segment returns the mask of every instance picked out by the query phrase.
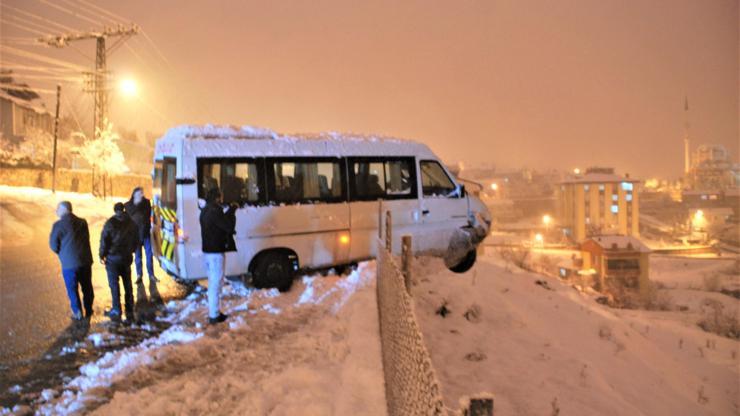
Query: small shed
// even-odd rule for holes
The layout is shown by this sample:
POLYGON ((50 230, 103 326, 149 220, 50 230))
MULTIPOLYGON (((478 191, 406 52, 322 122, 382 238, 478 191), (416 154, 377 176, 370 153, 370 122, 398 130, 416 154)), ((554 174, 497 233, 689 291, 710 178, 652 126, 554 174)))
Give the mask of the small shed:
POLYGON ((648 295, 649 285, 649 257, 651 250, 635 236, 613 235, 604 235, 587 238, 581 245, 584 270, 593 270, 598 281, 599 289, 603 290, 613 284, 623 288, 637 291, 644 296, 648 295))

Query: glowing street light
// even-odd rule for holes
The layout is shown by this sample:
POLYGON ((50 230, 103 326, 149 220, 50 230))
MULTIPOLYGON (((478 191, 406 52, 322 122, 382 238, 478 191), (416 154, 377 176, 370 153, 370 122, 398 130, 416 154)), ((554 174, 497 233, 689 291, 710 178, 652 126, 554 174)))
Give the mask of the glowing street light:
POLYGON ((579 168, 575 168, 573 171, 573 173, 576 175, 578 175, 582 172, 581 171, 579 168))
POLYGON ((535 243, 536 241, 537 245, 542 246, 544 242, 544 238, 542 234, 538 233, 535 236, 535 243))
POLYGON ((496 183, 491 183, 490 188, 492 189, 490 190, 497 191, 498 189, 498 184, 496 183))
POLYGON ((120 81, 119 88, 123 95, 131 97, 138 95, 138 86, 135 80, 128 78, 120 81))
POLYGON ((692 225, 695 229, 700 230, 705 227, 706 221, 703 211, 701 210, 697 210, 694 214, 692 218, 692 225))
POLYGON ((545 214, 542 219, 543 223, 546 226, 544 227, 549 227, 549 226, 552 221, 551 215, 545 214))

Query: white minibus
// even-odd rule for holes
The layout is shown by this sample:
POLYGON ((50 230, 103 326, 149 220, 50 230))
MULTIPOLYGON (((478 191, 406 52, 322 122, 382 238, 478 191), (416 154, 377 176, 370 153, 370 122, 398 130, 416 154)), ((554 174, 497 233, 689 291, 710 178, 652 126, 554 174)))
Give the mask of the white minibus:
POLYGON ((379 223, 383 224, 386 210, 392 213, 392 250, 398 254, 401 249, 401 235, 411 235, 413 252, 443 256, 448 267, 455 272, 464 272, 474 265, 478 243, 488 234, 491 218, 485 205, 476 197, 467 193, 426 145, 399 139, 327 134, 311 137, 282 135, 266 130, 247 127, 207 126, 182 126, 171 129, 156 142, 153 177, 153 248, 162 268, 180 282, 207 278, 202 251, 199 217, 207 191, 214 186, 221 190, 224 204, 237 203, 235 240, 238 251, 226 253, 225 275, 247 277, 254 286, 288 290, 297 271, 345 267, 376 256, 379 223))

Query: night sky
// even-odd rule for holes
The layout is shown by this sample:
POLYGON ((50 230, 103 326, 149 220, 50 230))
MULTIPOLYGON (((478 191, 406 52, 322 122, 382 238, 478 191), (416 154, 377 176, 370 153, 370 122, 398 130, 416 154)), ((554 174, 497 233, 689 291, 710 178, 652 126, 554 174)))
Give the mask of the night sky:
MULTIPOLYGON (((108 63, 116 79, 135 78, 141 90, 139 99, 112 96, 112 123, 141 132, 161 132, 173 125, 185 123, 255 124, 285 133, 333 130, 401 136, 425 142, 447 162, 490 163, 500 167, 561 168, 607 165, 635 175, 678 177, 683 167, 684 96, 689 98, 692 147, 701 143, 723 144, 738 162, 739 131, 740 13, 736 0, 407 1, 358 1, 323 0, 286 2, 186 1, 100 1, 99 5, 140 25, 166 59, 140 34, 114 53, 108 63)), ((37 1, 1 0, 2 4, 22 9, 82 30, 94 25, 37 1)), ((92 68, 94 41, 85 41, 65 50, 36 46, 14 46, 92 68)), ((92 124, 91 100, 77 84, 63 85, 69 105, 75 105, 82 124, 92 124)), ((35 35, 3 23, 0 32, 5 39, 30 38, 35 35)), ((33 63, 2 53, 2 62, 33 63)), ((28 80, 33 85, 52 88, 45 80, 28 80)))

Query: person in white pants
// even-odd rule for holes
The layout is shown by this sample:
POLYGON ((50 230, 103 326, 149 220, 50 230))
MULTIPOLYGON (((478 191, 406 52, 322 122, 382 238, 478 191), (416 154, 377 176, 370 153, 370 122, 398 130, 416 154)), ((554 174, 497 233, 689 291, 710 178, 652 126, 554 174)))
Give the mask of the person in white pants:
POLYGON ((236 221, 235 212, 238 206, 232 203, 226 210, 222 205, 222 194, 218 188, 210 188, 206 196, 206 205, 202 210, 200 216, 202 247, 208 278, 208 289, 209 323, 216 324, 224 321, 229 317, 220 311, 220 303, 221 287, 224 274, 225 253, 231 251, 237 251, 234 239, 236 221))

